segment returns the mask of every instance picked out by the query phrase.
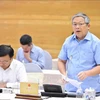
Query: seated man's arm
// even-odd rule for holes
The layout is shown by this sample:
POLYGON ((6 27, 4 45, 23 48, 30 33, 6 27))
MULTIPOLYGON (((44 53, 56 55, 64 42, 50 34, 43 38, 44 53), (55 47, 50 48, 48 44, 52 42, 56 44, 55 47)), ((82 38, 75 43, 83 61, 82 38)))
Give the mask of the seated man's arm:
POLYGON ((45 65, 45 58, 44 51, 41 51, 39 54, 37 62, 36 60, 32 60, 32 63, 37 64, 39 66, 40 66, 41 69, 43 69, 45 65))

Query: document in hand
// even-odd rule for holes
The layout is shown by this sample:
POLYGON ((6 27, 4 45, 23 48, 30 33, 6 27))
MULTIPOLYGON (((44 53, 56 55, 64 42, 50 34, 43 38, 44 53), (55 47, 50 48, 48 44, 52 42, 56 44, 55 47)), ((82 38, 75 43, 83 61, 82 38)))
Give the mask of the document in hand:
POLYGON ((78 81, 67 77, 63 75, 62 76, 63 79, 71 84, 76 87, 79 88, 82 82, 78 82, 78 81))

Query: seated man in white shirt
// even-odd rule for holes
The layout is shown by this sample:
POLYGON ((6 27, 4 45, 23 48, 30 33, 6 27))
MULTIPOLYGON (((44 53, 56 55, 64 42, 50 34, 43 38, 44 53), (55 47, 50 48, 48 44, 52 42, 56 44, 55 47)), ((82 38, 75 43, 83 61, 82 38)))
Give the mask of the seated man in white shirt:
POLYGON ((18 61, 13 58, 14 54, 14 51, 12 47, 8 45, 0 45, 0 88, 10 87, 14 88, 15 84, 21 82, 27 82, 27 76, 25 68, 23 64, 24 63, 22 63, 18 61))

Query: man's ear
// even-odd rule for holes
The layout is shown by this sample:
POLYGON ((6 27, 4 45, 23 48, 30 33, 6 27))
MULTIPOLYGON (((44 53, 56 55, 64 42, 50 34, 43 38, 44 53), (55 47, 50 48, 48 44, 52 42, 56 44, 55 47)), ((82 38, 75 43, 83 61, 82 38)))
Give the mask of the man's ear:
POLYGON ((90 28, 90 24, 86 25, 88 26, 88 31, 90 28))
POLYGON ((13 59, 13 57, 11 57, 11 62, 13 59))
POLYGON ((34 44, 30 44, 30 48, 32 49, 33 45, 34 44))
POLYGON ((28 46, 32 46, 32 43, 29 43, 28 46))

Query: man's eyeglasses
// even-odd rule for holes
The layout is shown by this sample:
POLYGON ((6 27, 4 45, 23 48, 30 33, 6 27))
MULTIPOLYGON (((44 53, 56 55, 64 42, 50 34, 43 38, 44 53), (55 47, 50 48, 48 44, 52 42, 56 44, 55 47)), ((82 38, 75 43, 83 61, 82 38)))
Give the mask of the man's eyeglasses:
POLYGON ((6 60, 3 61, 0 61, 0 63, 6 64, 10 62, 6 60))
POLYGON ((81 27, 82 26, 87 23, 72 23, 72 24, 75 28, 77 25, 81 27))

